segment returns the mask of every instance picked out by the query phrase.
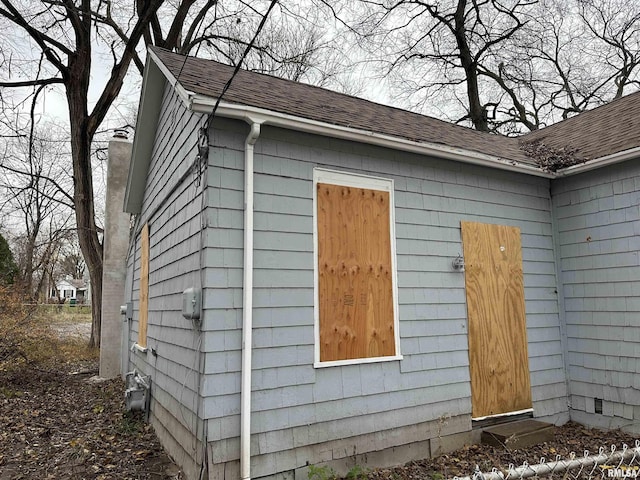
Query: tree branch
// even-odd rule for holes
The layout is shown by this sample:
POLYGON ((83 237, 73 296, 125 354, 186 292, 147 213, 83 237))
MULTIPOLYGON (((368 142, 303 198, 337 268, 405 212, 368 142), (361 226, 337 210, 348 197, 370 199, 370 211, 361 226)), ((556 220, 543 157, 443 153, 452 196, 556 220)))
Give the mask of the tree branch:
POLYGON ((218 0, 208 0, 198 12, 195 17, 190 26, 182 42, 182 45, 180 49, 180 53, 187 54, 191 47, 188 50, 184 47, 188 45, 191 46, 194 36, 198 30, 201 23, 208 12, 211 8, 217 5, 218 0))
POLYGON ((52 78, 44 79, 38 79, 26 81, 16 82, 0 82, 0 87, 5 87, 10 88, 17 87, 40 86, 44 86, 54 84, 63 84, 65 79, 57 77, 52 78))
POLYGON ((72 51, 66 46, 40 31, 31 25, 14 6, 9 0, 0 0, 7 10, 0 8, 0 14, 15 24, 23 28, 38 45, 49 61, 59 70, 63 77, 68 76, 68 69, 52 49, 50 45, 58 49, 66 55, 71 55, 72 51))
POLYGON ((89 116, 87 124, 88 133, 92 136, 106 115, 110 106, 118 95, 122 87, 123 80, 129 65, 136 51, 136 47, 144 33, 145 27, 154 15, 155 15, 163 0, 151 0, 141 16, 139 16, 123 52, 119 63, 115 64, 111 71, 111 74, 93 110, 89 116))
MULTIPOLYGON (((73 196, 67 193, 68 188, 66 189, 60 185, 57 181, 48 176, 32 172, 26 172, 4 164, 0 164, 0 168, 15 174, 31 178, 35 178, 39 180, 43 180, 50 183, 56 187, 57 191, 67 199, 69 203, 62 200, 49 196, 45 197, 53 200, 62 204, 74 210, 73 200, 73 196)), ((42 191, 40 193, 44 195, 42 191)))
MULTIPOLYGON (((96 11, 92 11, 92 14, 96 23, 100 23, 107 26, 111 28, 125 45, 129 43, 130 39, 118 24, 114 20, 110 13, 110 10, 108 10, 107 14, 103 15, 96 11)), ((144 70, 144 64, 135 50, 132 58, 140 74, 142 74, 144 70)))
POLYGON ((175 49, 180 51, 180 38, 183 25, 187 15, 190 9, 195 2, 195 0, 182 0, 174 17, 166 37, 162 45, 158 45, 171 50, 175 49))

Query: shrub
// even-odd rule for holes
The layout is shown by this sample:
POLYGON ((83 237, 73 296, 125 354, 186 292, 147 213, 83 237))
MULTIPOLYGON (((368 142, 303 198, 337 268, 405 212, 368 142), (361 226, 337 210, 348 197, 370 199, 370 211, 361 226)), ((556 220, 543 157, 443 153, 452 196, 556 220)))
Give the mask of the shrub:
POLYGON ((0 285, 12 285, 18 273, 18 268, 14 260, 13 255, 5 238, 0 233, 0 285))
POLYGON ((32 316, 33 310, 23 307, 22 300, 13 287, 0 284, 0 366, 9 362, 16 362, 22 360, 27 360, 27 346, 31 341, 33 337, 33 333, 31 330, 32 316))
POLYGON ((51 362, 64 362, 96 359, 99 350, 89 348, 86 340, 72 337, 68 338, 60 338, 50 327, 51 315, 46 313, 38 313, 36 306, 25 306, 21 297, 13 287, 0 285, 0 370, 11 370, 19 368, 26 363, 33 365, 44 365, 51 362))

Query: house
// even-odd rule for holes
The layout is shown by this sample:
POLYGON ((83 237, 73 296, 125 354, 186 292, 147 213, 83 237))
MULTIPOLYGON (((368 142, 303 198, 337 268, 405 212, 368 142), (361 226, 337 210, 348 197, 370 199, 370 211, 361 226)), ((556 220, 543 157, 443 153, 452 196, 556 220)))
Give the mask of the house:
POLYGON ((51 288, 50 298, 68 302, 72 301, 79 303, 85 303, 86 299, 90 298, 89 287, 88 281, 81 279, 74 279, 68 275, 56 282, 55 287, 51 288))
POLYGON ((521 138, 503 138, 311 86, 240 70, 220 101, 233 68, 152 47, 148 54, 124 208, 136 217, 127 262, 126 300, 130 306, 124 342, 131 347, 125 368, 150 377, 150 419, 161 441, 190 478, 305 478, 309 465, 327 465, 344 472, 355 463, 365 466, 388 465, 433 455, 471 441, 480 420, 504 415, 529 416, 557 424, 573 419, 589 425, 640 430, 640 268, 638 256, 640 225, 640 92, 521 138))

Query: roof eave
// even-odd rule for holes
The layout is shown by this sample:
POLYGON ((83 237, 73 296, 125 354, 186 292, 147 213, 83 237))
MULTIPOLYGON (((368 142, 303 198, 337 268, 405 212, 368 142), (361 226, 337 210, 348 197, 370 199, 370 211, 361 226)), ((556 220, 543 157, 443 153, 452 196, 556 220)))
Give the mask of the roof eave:
MULTIPOLYGON (((215 114, 225 117, 242 120, 250 123, 255 122, 303 132, 359 142, 378 146, 498 169, 551 179, 574 175, 640 157, 640 146, 592 160, 586 163, 569 167, 553 172, 545 171, 535 166, 481 153, 471 150, 427 142, 418 142, 365 130, 327 123, 264 109, 221 101, 215 114)), ((211 113, 217 99, 185 89, 151 48, 149 49, 145 69, 138 117, 125 198, 124 211, 136 214, 141 212, 146 178, 153 147, 165 83, 169 82, 186 108, 192 111, 207 114, 211 113)))
MULTIPOLYGON (((555 173, 546 172, 536 167, 473 151, 439 144, 413 141, 406 139, 364 130, 316 121, 305 118, 250 106, 229 103, 221 101, 215 114, 223 117, 236 119, 284 128, 297 131, 354 141, 404 151, 494 168, 547 178, 555 178, 555 173)), ((206 114, 210 114, 217 100, 213 97, 197 94, 188 97, 187 107, 194 111, 206 114)))
POLYGON ((588 161, 588 162, 572 166, 556 171, 556 177, 563 177, 575 175, 610 165, 619 163, 636 158, 640 157, 640 147, 636 147, 618 152, 588 161))

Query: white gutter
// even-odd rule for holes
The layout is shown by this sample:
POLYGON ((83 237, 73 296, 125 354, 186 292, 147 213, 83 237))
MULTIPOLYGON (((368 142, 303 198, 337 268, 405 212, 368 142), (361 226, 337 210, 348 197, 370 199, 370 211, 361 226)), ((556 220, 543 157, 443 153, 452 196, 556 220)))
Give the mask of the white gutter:
MULTIPOLYGON (((261 118, 261 123, 287 129, 348 140, 425 155, 511 171, 547 178, 555 178, 556 174, 543 171, 537 167, 530 165, 522 164, 506 159, 459 148, 438 144, 422 142, 417 142, 402 138, 354 128, 341 126, 249 106, 220 102, 216 111, 217 116, 244 120, 248 117, 261 118)), ((211 113, 216 99, 202 95, 184 91, 185 95, 190 96, 186 106, 193 111, 206 114, 211 113)))
POLYGON ((243 312, 242 345, 241 390, 241 406, 240 459, 241 479, 246 480, 250 479, 250 468, 251 452, 250 448, 251 434, 251 394, 252 372, 252 347, 253 279, 253 239, 254 177, 253 173, 254 157, 254 146, 260 134, 260 123, 246 119, 250 125, 250 131, 245 141, 245 164, 244 207, 244 256, 243 271, 244 275, 243 288, 243 312))
POLYGON ((634 148, 619 152, 592 160, 582 164, 576 165, 559 170, 555 173, 557 177, 569 176, 599 168, 612 164, 621 162, 635 158, 640 157, 640 147, 636 147, 634 148))

